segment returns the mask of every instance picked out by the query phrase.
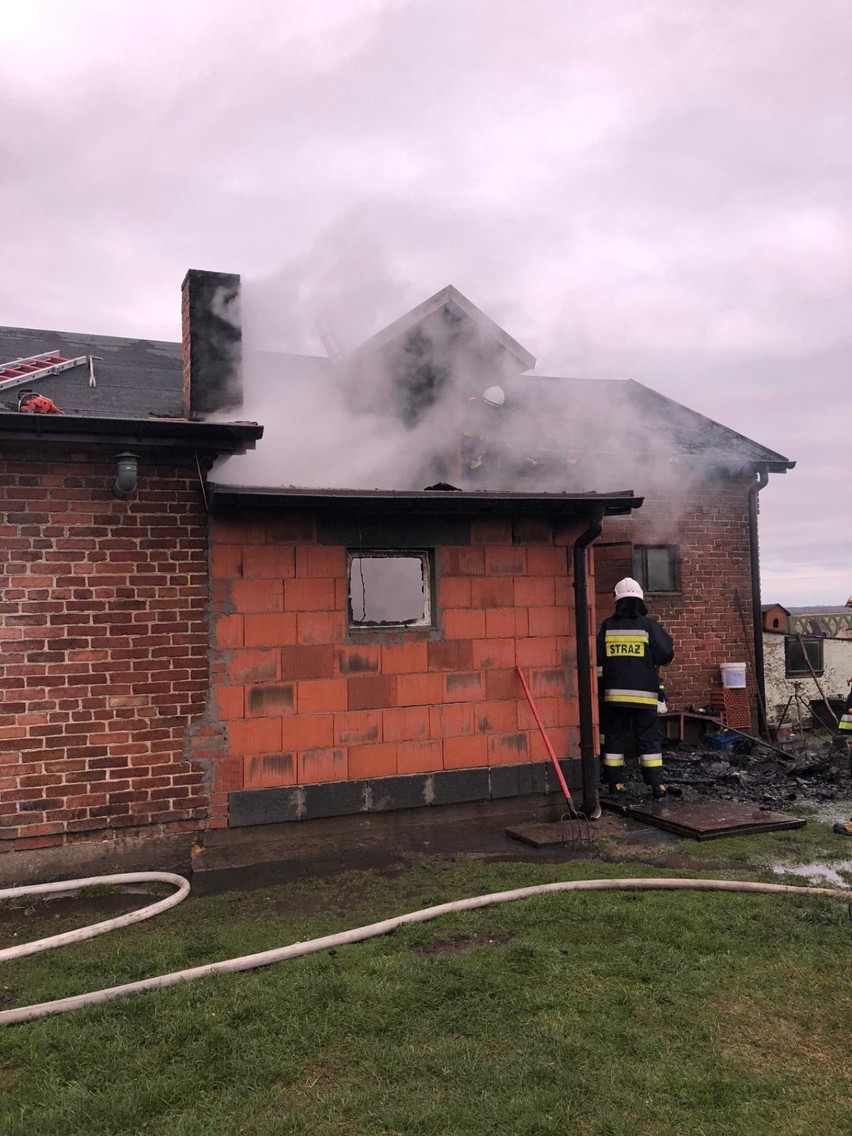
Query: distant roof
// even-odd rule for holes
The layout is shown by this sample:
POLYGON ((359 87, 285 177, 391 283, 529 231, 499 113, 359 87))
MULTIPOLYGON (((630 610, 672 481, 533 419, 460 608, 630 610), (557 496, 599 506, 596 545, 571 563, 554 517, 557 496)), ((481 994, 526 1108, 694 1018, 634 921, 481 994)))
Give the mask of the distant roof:
POLYGON ((837 605, 833 606, 813 606, 795 607, 790 609, 790 614, 796 616, 812 616, 817 617, 821 615, 850 615, 850 608, 845 605, 837 605))

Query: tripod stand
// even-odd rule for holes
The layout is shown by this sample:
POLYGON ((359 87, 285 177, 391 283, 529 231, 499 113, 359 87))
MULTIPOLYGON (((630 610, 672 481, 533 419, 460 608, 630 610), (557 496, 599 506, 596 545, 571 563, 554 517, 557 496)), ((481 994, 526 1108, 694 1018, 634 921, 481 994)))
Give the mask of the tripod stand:
POLYGON ((796 708, 799 732, 801 736, 803 731, 802 714, 803 707, 807 716, 813 718, 811 707, 801 692, 802 683, 794 680, 793 685, 793 692, 787 702, 777 724, 776 731, 780 731, 790 709, 792 703, 796 703, 796 708))

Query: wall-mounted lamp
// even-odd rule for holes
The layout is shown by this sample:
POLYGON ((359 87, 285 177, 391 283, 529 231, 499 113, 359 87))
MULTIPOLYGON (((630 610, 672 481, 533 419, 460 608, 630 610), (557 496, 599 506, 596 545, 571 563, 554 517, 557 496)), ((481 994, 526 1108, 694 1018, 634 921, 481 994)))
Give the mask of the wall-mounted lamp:
POLYGON ((137 489, 138 471, 138 456, 130 452, 122 452, 113 457, 117 464, 117 476, 112 488, 113 496, 122 499, 129 497, 137 489))

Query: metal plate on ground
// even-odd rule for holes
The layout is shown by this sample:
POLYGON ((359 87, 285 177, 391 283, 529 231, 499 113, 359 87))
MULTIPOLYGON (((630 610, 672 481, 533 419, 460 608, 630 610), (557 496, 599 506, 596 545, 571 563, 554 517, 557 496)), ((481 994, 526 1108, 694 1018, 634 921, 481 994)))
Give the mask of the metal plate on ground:
POLYGON ((559 846, 572 847, 581 842, 578 838, 570 822, 545 822, 519 825, 505 829, 506 835, 536 848, 559 846))
POLYGON ((736 802, 701 802, 629 803, 601 797, 601 805, 620 814, 682 836, 705 840, 734 835, 743 835, 767 831, 799 828, 805 825, 804 819, 787 814, 775 812, 736 802))

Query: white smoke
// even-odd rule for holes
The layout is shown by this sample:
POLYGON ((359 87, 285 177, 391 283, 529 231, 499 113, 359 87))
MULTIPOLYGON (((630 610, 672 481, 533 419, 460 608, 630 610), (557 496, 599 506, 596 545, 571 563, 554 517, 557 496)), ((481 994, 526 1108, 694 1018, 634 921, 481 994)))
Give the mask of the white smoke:
POLYGON ((421 489, 439 480, 467 489, 564 492, 631 490, 684 499, 695 482, 726 463, 713 454, 715 424, 702 421, 675 403, 655 402, 638 384, 543 377, 519 372, 523 364, 498 348, 494 338, 458 313, 434 312, 417 323, 415 332, 372 347, 364 342, 427 297, 403 280, 380 242, 356 225, 330 231, 307 256, 263 279, 244 281, 242 294, 244 403, 241 417, 261 422, 266 433, 255 451, 220 463, 211 478, 220 484, 337 489, 421 489), (481 396, 495 384, 505 391, 505 405, 489 406, 481 396), (673 460, 673 448, 694 451, 673 460))

